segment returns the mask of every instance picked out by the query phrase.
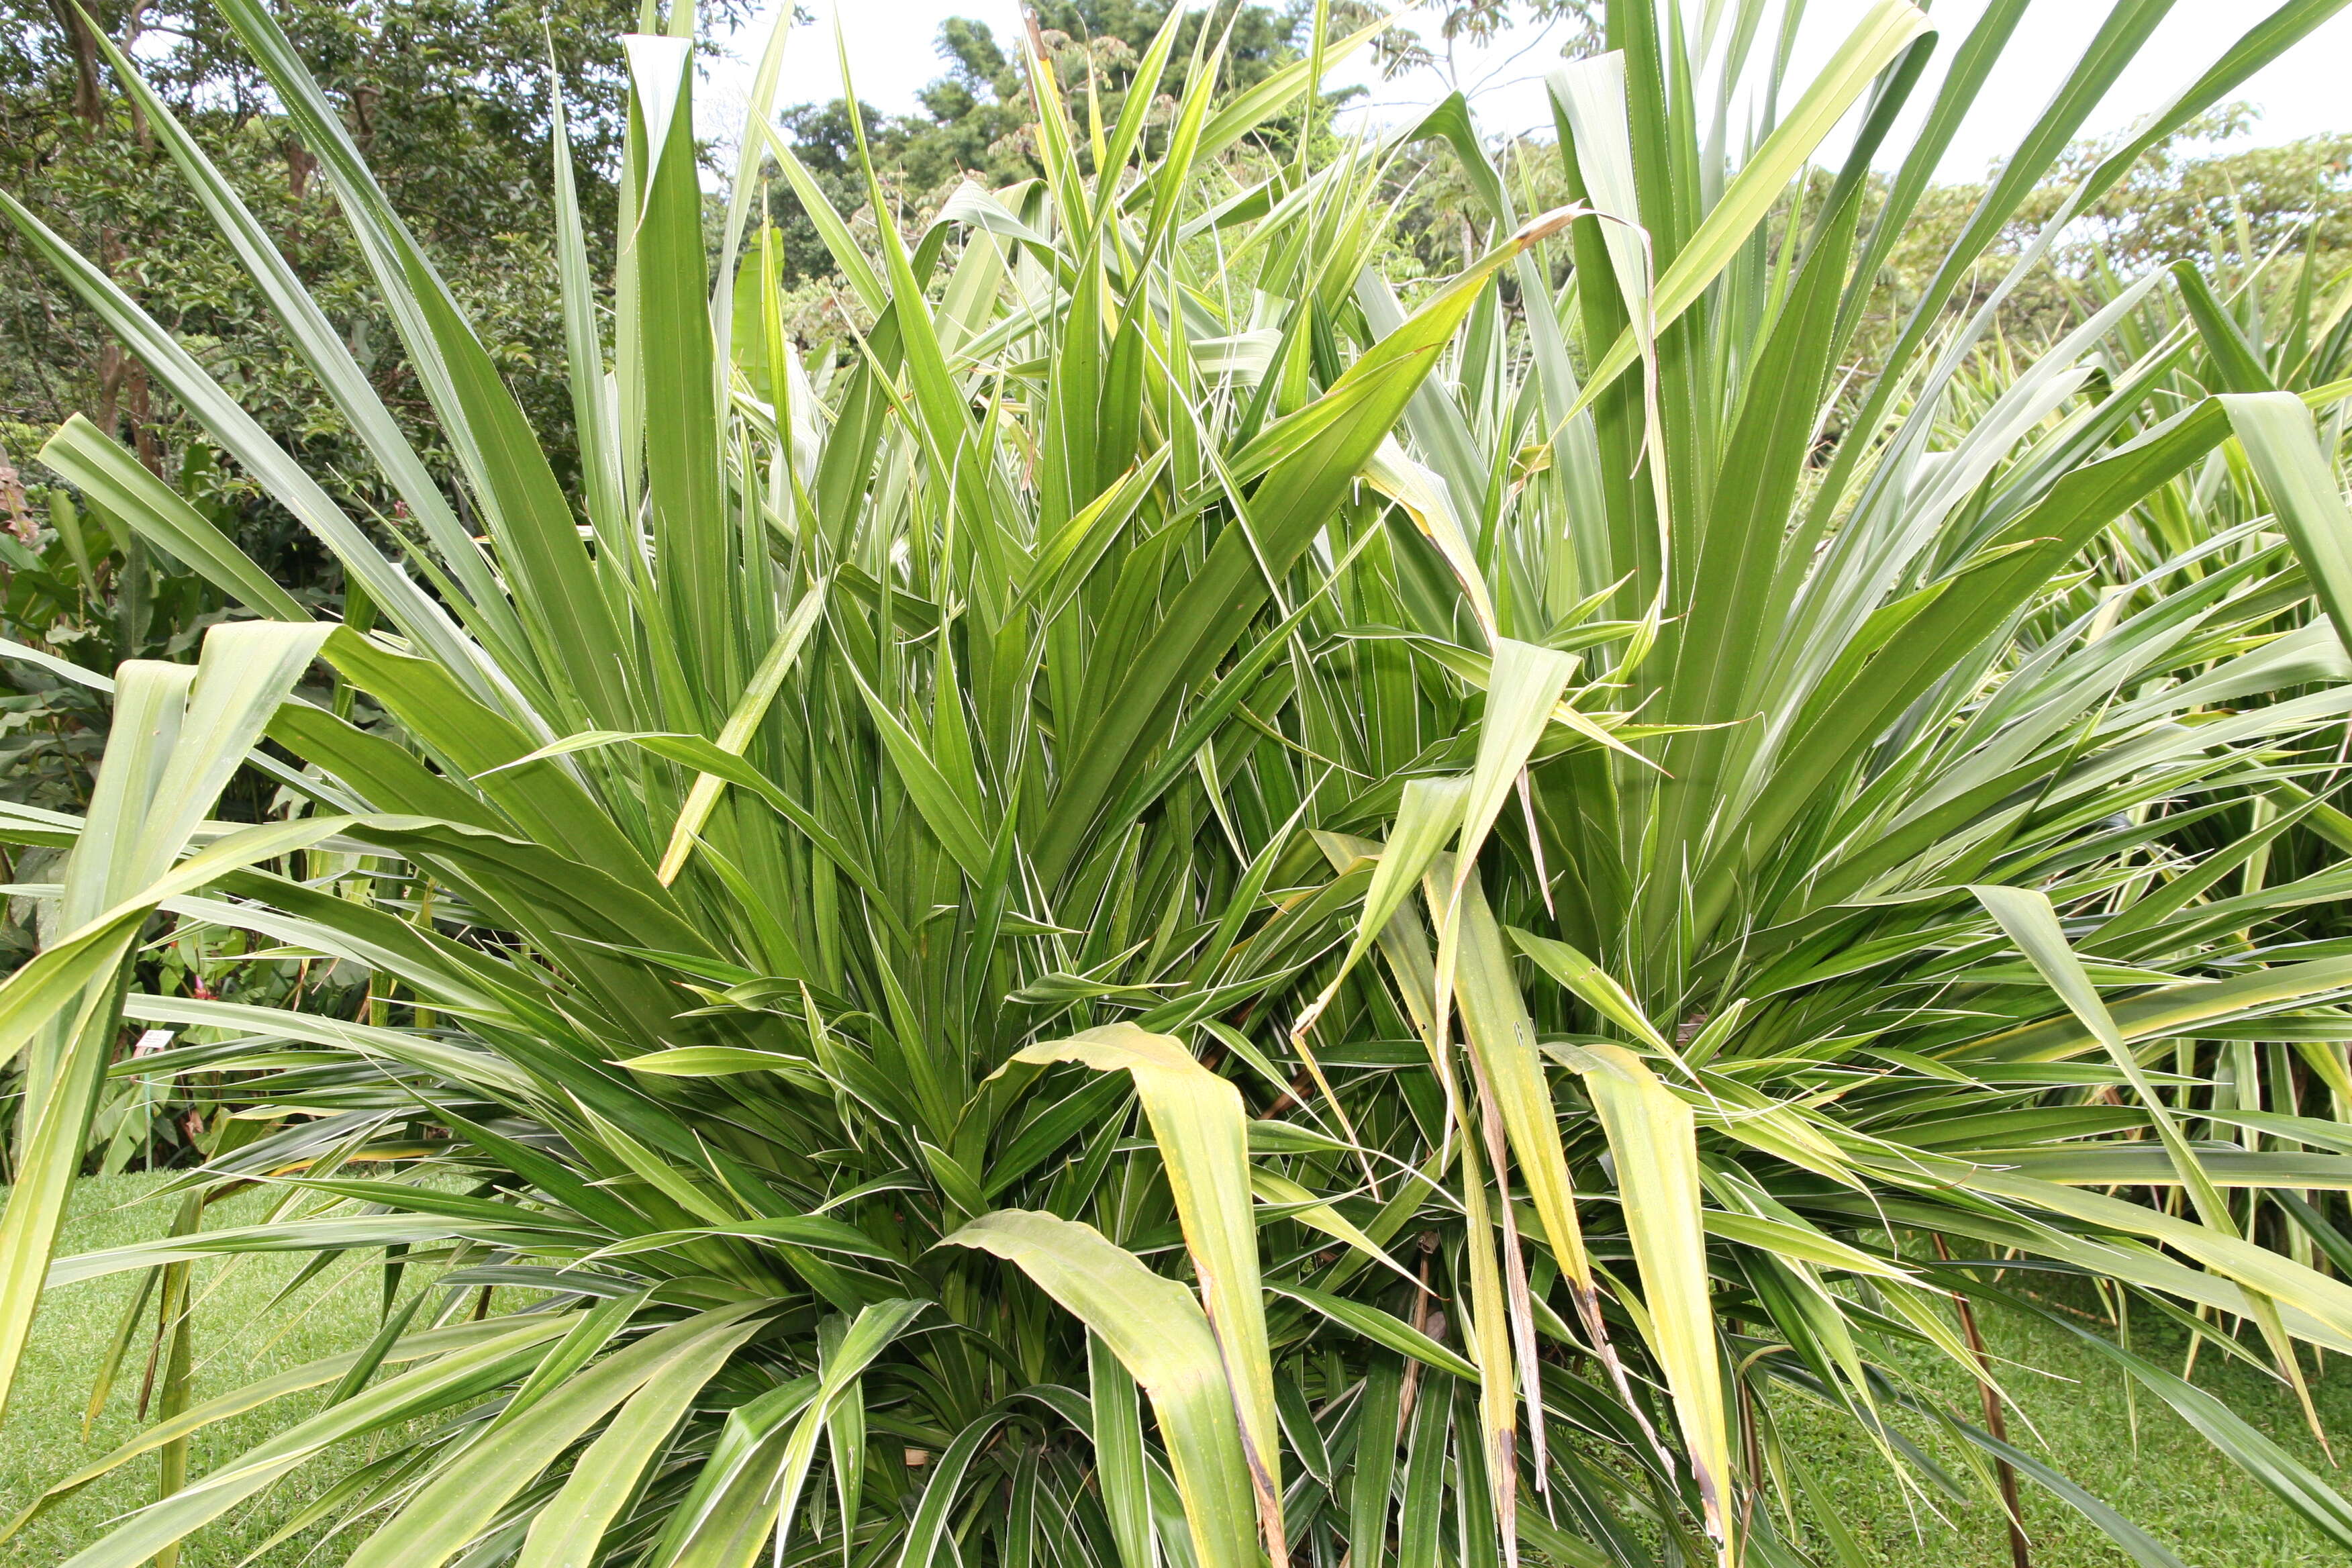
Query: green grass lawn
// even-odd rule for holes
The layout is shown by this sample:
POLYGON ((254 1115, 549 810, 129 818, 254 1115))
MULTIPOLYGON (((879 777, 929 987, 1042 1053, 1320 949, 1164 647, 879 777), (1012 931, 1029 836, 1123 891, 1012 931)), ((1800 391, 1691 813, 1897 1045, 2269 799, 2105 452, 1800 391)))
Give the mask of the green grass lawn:
MULTIPOLYGON (((2141 1398, 2136 1432, 2118 1373, 2095 1363, 2062 1332, 2041 1325, 1993 1320, 1984 1325, 1996 1354, 2063 1373, 2059 1379, 2011 1369, 2005 1377, 2032 1425, 2011 1435, 2150 1531, 2195 1568, 2278 1568, 2345 1560, 2157 1403, 2141 1398)), ((38 1320, 13 1412, 0 1436, 0 1515, 12 1516, 52 1482, 133 1435, 145 1343, 127 1361, 113 1398, 85 1438, 82 1419, 95 1370, 135 1288, 134 1275, 82 1284, 52 1299, 38 1320)), ((257 1257, 198 1268, 196 1397, 206 1398, 275 1371, 358 1346, 376 1325, 377 1273, 338 1267, 283 1304, 270 1302, 301 1268, 298 1258, 257 1257)), ((2007 1542, 1998 1511, 1987 1502, 1936 1514, 1903 1492, 1872 1448, 1827 1415, 1788 1422, 1785 1433, 1821 1484, 1847 1504, 1843 1516, 1869 1563, 2008 1568, 2007 1542)), ((0 1550, 5 1564, 55 1564, 94 1538, 109 1521, 152 1498, 154 1459, 144 1458, 66 1502, 0 1550)), ((80 1184, 62 1247, 81 1252, 162 1234, 175 1205, 146 1199, 163 1178, 135 1174, 80 1184)), ((241 1562, 335 1479, 341 1466, 302 1472, 189 1544, 184 1568, 227 1568, 241 1562)), ((2317 1468, 2327 1470, 2286 1389, 2207 1351, 2197 1379, 2317 1468)), ((2037 1568, 2090 1568, 2128 1562, 2074 1511, 2028 1485, 2025 1508, 2037 1568)), ((313 1393, 220 1425, 196 1438, 190 1470, 197 1476, 317 1405, 313 1393)), ((2352 1373, 2332 1362, 2314 1391, 2330 1429, 2352 1446, 2352 1373)), ((336 1560, 312 1531, 261 1557, 257 1568, 336 1560)), ((2185 1342, 2171 1328, 2139 1321, 2135 1346, 2178 1369, 2185 1342)), ((206 1227, 254 1222, 267 1199, 252 1193, 216 1207, 206 1227)), ((1949 1378, 1935 1385, 1963 1400, 1969 1393, 1949 1378)))
MULTIPOLYGON (((63 1289, 45 1303, 36 1324, 6 1424, 0 1430, 0 1518, 12 1518, 51 1484, 137 1434, 136 1406, 153 1323, 126 1360, 110 1403, 84 1436, 84 1419, 94 1376, 137 1289, 138 1275, 126 1273, 63 1289)), ((303 1259, 288 1254, 197 1265, 194 1398, 203 1401, 268 1374, 364 1344, 376 1327, 381 1273, 375 1268, 334 1268, 273 1309, 271 1300, 299 1272, 303 1259)), ((51 1510, 0 1549, 0 1564, 55 1565, 97 1537, 110 1521, 153 1499, 157 1460, 145 1455, 51 1510)), ((160 1236, 168 1229, 178 1201, 149 1199, 168 1175, 135 1173, 78 1184, 59 1250, 80 1253, 160 1236)), ((226 1568, 240 1563, 334 1481, 342 1466, 300 1469, 253 1505, 221 1521, 189 1545, 183 1568, 226 1568)), ((326 1389, 295 1396, 209 1428, 193 1441, 189 1474, 199 1476, 317 1407, 326 1389)), ((264 1216, 270 1195, 248 1192, 213 1207, 206 1229, 256 1223, 264 1216)), ((312 1531, 257 1559, 256 1568, 288 1568, 305 1560, 322 1531, 312 1531)))
MULTIPOLYGON (((2054 1326, 2010 1315, 1982 1322, 1993 1355, 2023 1364, 1996 1369, 2027 1419, 2011 1414, 2011 1440, 2097 1495, 2195 1568, 2268 1568, 2345 1563, 2347 1557, 2231 1463, 2160 1402, 2142 1390, 2135 1409, 2126 1399, 2124 1376, 2054 1326)), ((2007 1535, 1998 1506, 1987 1500, 1956 1510, 1937 1499, 1941 1521, 1915 1495, 1909 1500, 1866 1439, 1825 1412, 1783 1428, 1831 1495, 1849 1501, 1842 1515, 1869 1563, 1944 1568, 2010 1568, 2007 1535)), ((2332 1467, 2311 1436, 2290 1388, 2207 1347, 2200 1356, 2194 1380, 2343 1489, 2352 1492, 2352 1472, 2332 1467)), ((2105 1568, 2132 1562, 2078 1512, 2021 1478, 2024 1513, 2035 1568, 2105 1568)), ((2339 1456, 2352 1460, 2352 1369, 2332 1357, 2312 1392, 2339 1456)), ((2133 1348, 2176 1373, 2181 1370, 2188 1337, 2143 1310, 2133 1317, 2133 1348)), ((1919 1358, 1923 1381, 1976 1420, 1977 1397, 1952 1368, 1919 1358)), ((1922 1445, 1958 1471, 1955 1447, 1924 1440, 1922 1445)), ((1897 1423, 1916 1437, 1925 1438, 1918 1423, 1897 1423)), ((2084 1303, 2051 1294, 2079 1310, 2084 1303)))

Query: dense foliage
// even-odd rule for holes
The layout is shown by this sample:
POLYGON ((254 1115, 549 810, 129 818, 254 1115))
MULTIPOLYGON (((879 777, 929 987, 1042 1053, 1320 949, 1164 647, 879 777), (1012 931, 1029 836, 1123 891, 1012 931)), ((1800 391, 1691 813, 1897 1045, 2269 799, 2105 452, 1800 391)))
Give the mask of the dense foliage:
POLYGON ((408 518, 394 558, 139 298, 16 201, 25 244, 363 593, 368 616, 322 616, 95 423, 68 421, 42 462, 252 616, 208 631, 197 664, 122 664, 106 757, 85 810, 0 806, 10 841, 63 850, 46 946, 0 989, 0 1058, 21 1065, 20 1175, 0 1220, 0 1398, 42 1301, 103 1273, 154 1271, 162 1420, 53 1492, 160 1452, 163 1488, 72 1565, 144 1563, 304 1463, 351 1467, 310 1516, 351 1564, 1087 1563, 1805 1564, 1840 1560, 1838 1507, 1777 1436, 1800 1406, 1837 1412, 1931 1499, 2048 1487, 2150 1565, 2167 1549, 2008 1438, 1976 1313, 2028 1310, 2065 1324, 2337 1545, 2352 1545, 2352 1503, 2221 1405, 2095 1329, 2098 1310, 2173 1313, 2302 1390, 2313 1347, 2352 1353, 2352 1073, 2344 763, 2352 581, 2339 461, 2352 334, 2306 285, 2284 316, 2194 267, 2099 277, 2055 342, 2001 339, 2002 309, 2079 214, 2343 3, 2287 0, 2164 113, 2090 164, 2030 240, 2012 226, 2166 6, 2126 0, 1962 226, 1889 309, 1889 263, 2025 5, 1999 0, 1952 40, 1906 0, 1882 0, 1738 156, 1706 132, 1776 60, 1752 0, 1692 36, 1648 0, 1607 5, 1601 52, 1555 73, 1561 205, 1531 212, 1457 100, 1419 126, 1475 203, 1474 255, 1406 306, 1383 277, 1399 146, 1248 145, 1374 28, 1338 33, 1225 96, 1214 36, 1163 26, 1106 116, 1031 55, 1035 177, 960 185, 914 233, 856 226, 786 138, 754 132, 714 227, 691 132, 691 21, 635 39, 608 344, 571 150, 556 127, 555 267, 579 466, 576 500, 347 120, 259 0, 222 10, 332 186, 456 479, 445 484, 223 167, 132 73, 119 79, 408 518), (437 1274, 364 1348, 192 1407, 186 1285, 197 1258, 270 1249, 437 1274), (194 1076, 239 1109, 164 1241, 53 1259, 58 1219, 110 1085, 194 1076), (139 967, 158 917, 369 974, 367 1014, 179 994, 139 967), (802 205, 862 319, 823 353, 788 337, 782 235, 751 220, 771 163, 802 205), (256 1402, 323 1387, 323 1407, 205 1478, 185 1476, 188 1434, 256 1402), (205 1232, 206 1198, 263 1184, 278 1195, 268 1224, 205 1232), (1983 1387, 1980 1408, 1948 1409, 1908 1370, 1944 1355, 1983 1387), (278 794, 260 822, 207 820, 224 785, 258 772, 278 794), (170 1047, 119 1061, 124 1025, 179 1032, 170 1047), (1839 168, 1811 163, 1849 115, 1864 128, 1839 168), (1847 384, 1874 310, 1885 341, 1847 384))
MULTIPOLYGON (((406 512, 227 246, 206 240, 207 220, 137 100, 121 92, 105 69, 100 37, 138 58, 148 81, 256 215, 429 468, 446 480, 451 460, 325 180, 235 35, 209 4, 24 4, 0 5, 0 175, 10 194, 144 301, 262 426, 382 542, 407 525, 406 512)), ((11 233, 0 252, 0 637, 49 658, 11 660, 0 700, 0 795, 40 808, 82 809, 108 731, 109 703, 88 679, 133 658, 189 661, 209 626, 243 612, 202 575, 142 540, 31 458, 51 431, 77 413, 131 444, 142 461, 307 605, 333 614, 344 606, 342 569, 287 510, 233 463, 97 315, 57 291, 47 264, 11 233)), ((568 5, 548 18, 535 7, 459 0, 384 0, 380 5, 286 5, 276 9, 380 180, 447 275, 560 471, 577 486, 546 183, 546 143, 558 92, 567 107, 600 268, 608 268, 626 101, 619 35, 636 16, 632 4, 568 5)), ((92 1139, 103 1163, 187 1152, 190 1097, 162 1094, 148 1119, 107 1116, 92 1139)), ((0 954, 12 963, 34 943, 33 910, 17 900, 0 926, 0 954)), ((275 787, 248 774, 221 811, 233 820, 258 819, 275 787)), ((156 983, 215 965, 193 943, 165 951, 148 973, 156 983)), ((256 998, 289 993, 286 975, 229 967, 230 987, 256 998)), ((37 883, 55 872, 53 851, 12 856, 12 879, 37 883)), ((724 31, 743 7, 709 6, 706 26, 724 31)), ((0 1180, 12 1166, 12 1138, 0 1133, 0 1180)), ((331 992, 365 990, 348 974, 331 992)))
MULTIPOLYGON (((138 103, 110 88, 100 55, 100 32, 131 56, 262 222, 415 439, 429 440, 427 406, 392 340, 381 337, 373 287, 313 158, 277 109, 265 79, 209 4, 68 5, 16 0, 0 16, 0 159, 14 195, 149 304, 273 434, 326 473, 357 476, 366 458, 226 247, 203 241, 205 219, 138 103)), ((277 12, 386 190, 458 285, 461 299, 558 453, 568 445, 569 407, 561 385, 562 342, 545 193, 545 149, 555 92, 563 94, 583 163, 583 200, 600 241, 610 232, 623 122, 622 33, 636 13, 619 0, 541 12, 493 0, 383 0, 375 5, 295 5, 277 12)), ((183 447, 199 428, 154 394, 144 371, 93 315, 56 296, 37 257, 17 242, 0 259, 0 302, 16 352, 0 367, 0 418, 46 431, 77 411, 135 441, 146 457, 183 447)))
MULTIPOLYGON (((0 7, 0 166, 11 194, 149 306, 257 421, 382 539, 407 525, 400 499, 370 473, 367 448, 320 387, 228 247, 205 239, 206 219, 140 104, 110 82, 100 38, 129 53, 268 234, 430 468, 446 478, 449 460, 414 373, 379 320, 380 298, 312 157, 216 10, 207 4, 73 5, 25 0, 0 7)), ((576 468, 545 180, 545 146, 559 92, 581 157, 581 198, 607 268, 626 99, 619 35, 635 17, 633 5, 567 5, 548 24, 536 8, 467 0, 388 0, 365 5, 297 4, 277 11, 385 188, 446 272, 562 475, 576 468)), ((284 508, 233 464, 98 316, 56 292, 46 263, 12 235, 0 247, 0 321, 12 352, 0 358, 1 636, 100 673, 131 658, 191 658, 200 634, 229 608, 226 597, 63 488, 30 456, 52 430, 76 413, 117 436, 289 588, 327 607, 341 605, 341 569, 284 508)), ((41 805, 84 801, 105 718, 65 675, 17 666, 0 751, 0 792, 41 805)), ((725 29, 742 7, 719 5, 709 22, 725 29)))

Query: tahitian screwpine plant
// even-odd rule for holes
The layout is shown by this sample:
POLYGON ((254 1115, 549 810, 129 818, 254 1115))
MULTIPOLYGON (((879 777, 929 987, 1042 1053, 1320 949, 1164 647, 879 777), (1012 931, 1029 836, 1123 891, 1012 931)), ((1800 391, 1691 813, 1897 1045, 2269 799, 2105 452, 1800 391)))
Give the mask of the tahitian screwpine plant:
MULTIPOLYGON (((1954 298, 2169 5, 2119 0, 1918 299, 1887 300, 1882 264, 2026 8, 1994 0, 1962 37, 1881 0, 1811 82, 1782 82, 1766 4, 1606 6, 1605 51, 1552 76, 1570 207, 1522 213, 1459 100, 1383 143, 1315 135, 1313 83, 1366 38, 1317 25, 1306 58, 1221 98, 1213 37, 1163 116, 1172 19, 1112 120, 1033 59, 1040 179, 957 194, 909 245, 886 222, 866 248, 769 126, 772 43, 712 271, 689 109, 691 11, 629 44, 634 89, 609 350, 558 132, 553 191, 584 475, 576 514, 486 354, 260 0, 221 0, 339 198, 458 464, 462 495, 437 487, 266 236, 126 61, 111 62, 416 523, 389 561, 134 300, 11 203, 15 224, 232 459, 336 553, 378 619, 320 622, 90 426, 61 429, 43 460, 255 615, 213 631, 195 667, 131 662, 89 814, 8 811, 11 837, 69 847, 51 945, 0 989, 0 1051, 23 1068, 21 1177, 0 1220, 0 1390, 42 1301, 100 1274, 154 1269, 167 1305, 197 1260, 269 1249, 382 1266, 386 1316, 371 1344, 203 1405, 168 1377, 158 1424, 33 1507, 156 1451, 163 1489, 70 1562, 145 1563, 306 1465, 346 1477, 290 1522, 352 1565, 1102 1564, 1809 1564, 1843 1538, 1780 1432, 1801 1406, 1850 1421, 1931 1504, 2043 1485, 2153 1565, 2166 1547, 2004 1438, 1976 1311, 2051 1312, 1995 1266, 2028 1266, 2200 1326, 2301 1390, 2314 1348, 2350 1352, 2351 956, 2301 921, 2352 892, 2352 822, 2330 805, 2352 693, 2352 534, 2335 470, 2343 384, 2316 384, 2166 274, 2127 283, 2070 335, 1988 378, 2003 288, 1957 315, 1954 298), (138 1071, 218 1074, 255 1136, 187 1175, 173 1236, 56 1258, 57 1223, 124 1021, 189 1032, 138 1071), (128 959, 159 915, 369 967, 393 1005, 369 1022, 131 992, 128 959), (1484 207, 1485 257, 1407 310, 1375 270, 1394 149, 1446 142, 1484 207), (814 360, 783 336, 772 237, 750 209, 769 163, 797 190, 872 325, 814 360), (191 1479, 190 1435, 274 1398, 331 1391, 266 1444, 191 1479), (241 766, 278 781, 284 811, 242 828, 202 814, 241 766), (261 1184, 277 1196, 266 1225, 205 1231, 204 1199, 261 1184), (1900 303, 1899 330, 1865 380, 1844 369, 1859 323, 1900 303), (1915 1372, 1947 1356, 1984 1391, 1948 1409, 1915 1372), (367 707, 296 693, 318 659, 367 707), (1310 121, 1279 155, 1252 135, 1277 112, 1310 121)), ((2056 1317, 2338 1545, 2352 1546, 2352 1504, 2221 1405, 2069 1316, 2056 1317)), ((2288 0, 2087 175, 2077 205, 2340 7, 2288 0)))

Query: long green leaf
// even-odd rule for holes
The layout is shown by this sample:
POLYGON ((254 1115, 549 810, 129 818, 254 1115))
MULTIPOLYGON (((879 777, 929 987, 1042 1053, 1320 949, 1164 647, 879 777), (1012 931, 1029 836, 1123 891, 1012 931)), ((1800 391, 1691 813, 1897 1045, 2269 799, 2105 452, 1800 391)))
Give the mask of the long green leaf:
POLYGON ((1245 1461, 1234 1391, 1210 1321, 1181 1285, 1152 1274, 1141 1262, 1087 1226, 1036 1212, 1001 1210, 971 1222, 945 1239, 952 1245, 983 1249, 1015 1264, 1039 1287, 1100 1336, 1150 1395, 1161 1426, 1189 1526, 1192 1547, 1202 1568, 1248 1568, 1259 1559, 1252 1524, 1255 1489, 1245 1461))

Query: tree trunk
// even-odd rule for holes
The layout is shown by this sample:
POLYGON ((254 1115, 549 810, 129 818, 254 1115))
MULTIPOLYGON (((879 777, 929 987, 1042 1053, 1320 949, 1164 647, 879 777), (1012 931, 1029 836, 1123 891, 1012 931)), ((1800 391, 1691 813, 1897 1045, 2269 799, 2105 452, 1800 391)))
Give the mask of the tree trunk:
POLYGON ((104 114, 99 73, 100 52, 95 33, 76 0, 51 0, 51 8, 66 36, 75 62, 73 113, 87 125, 97 125, 104 114))

